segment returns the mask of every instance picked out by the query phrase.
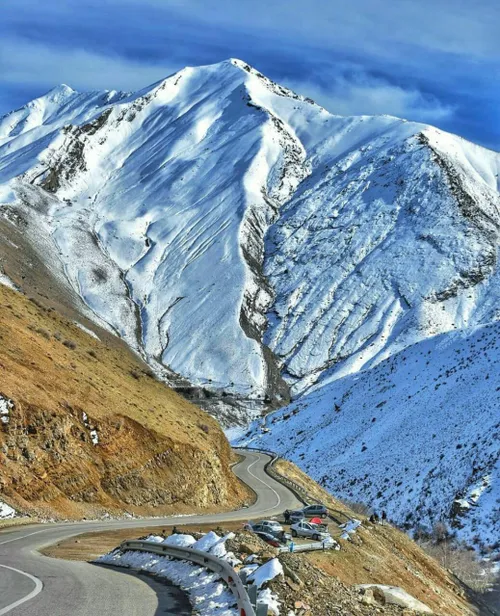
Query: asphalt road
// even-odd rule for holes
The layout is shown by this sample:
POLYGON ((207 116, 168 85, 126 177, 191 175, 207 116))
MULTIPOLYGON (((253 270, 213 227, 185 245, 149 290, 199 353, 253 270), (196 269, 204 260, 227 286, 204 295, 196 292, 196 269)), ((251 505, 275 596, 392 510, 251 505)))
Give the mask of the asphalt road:
POLYGON ((500 584, 497 584, 490 593, 485 593, 482 598, 485 604, 491 609, 494 614, 500 615, 500 584))
MULTIPOLYGON (((183 517, 130 520, 88 521, 72 523, 39 524, 13 528, 0 533, 0 615, 23 616, 127 616, 171 615, 180 616, 191 613, 186 597, 179 589, 156 581, 150 577, 82 562, 65 561, 46 557, 38 553, 39 549, 80 533, 115 528, 154 526, 165 526, 182 523, 183 517)), ((301 505, 292 493, 265 473, 264 467, 270 457, 259 453, 239 451, 244 455, 244 460, 236 465, 233 470, 238 477, 253 489, 257 496, 256 502, 248 508, 232 512, 201 516, 197 515, 188 517, 189 523, 218 523, 271 516, 301 505)))

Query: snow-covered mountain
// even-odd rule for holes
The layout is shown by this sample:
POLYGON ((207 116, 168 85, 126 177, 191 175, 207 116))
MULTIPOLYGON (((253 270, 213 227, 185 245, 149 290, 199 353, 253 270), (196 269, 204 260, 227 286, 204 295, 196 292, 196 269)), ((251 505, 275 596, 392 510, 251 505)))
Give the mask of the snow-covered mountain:
POLYGON ((63 85, 0 120, 0 211, 21 229, 61 281, 81 296, 92 318, 122 336, 157 369, 165 366, 188 384, 241 400, 248 409, 253 403, 277 406, 322 378, 339 377, 373 365, 406 346, 443 332, 498 319, 499 155, 428 126, 390 117, 340 117, 276 84, 238 59, 214 65, 186 69, 137 93, 99 92, 81 94, 63 85))
POLYGON ((335 492, 385 508, 394 519, 412 525, 451 516, 469 540, 477 530, 486 543, 498 529, 498 351, 496 344, 499 317, 500 155, 428 126, 390 117, 340 117, 278 85, 238 59, 184 70, 136 93, 106 92, 79 93, 63 85, 0 119, 0 275, 22 289, 39 265, 59 295, 90 319, 124 338, 155 370, 228 423, 245 422, 254 412, 298 400, 269 420, 271 431, 260 440, 293 459, 335 492))
POLYGON ((410 529, 422 526, 429 529, 437 522, 446 521, 460 538, 477 547, 499 546, 500 529, 500 322, 466 331, 449 333, 418 343, 383 361, 373 368, 321 385, 289 406, 266 417, 264 427, 257 422, 241 442, 273 450, 293 461, 335 495, 368 504, 379 512, 385 510, 393 521, 410 529))

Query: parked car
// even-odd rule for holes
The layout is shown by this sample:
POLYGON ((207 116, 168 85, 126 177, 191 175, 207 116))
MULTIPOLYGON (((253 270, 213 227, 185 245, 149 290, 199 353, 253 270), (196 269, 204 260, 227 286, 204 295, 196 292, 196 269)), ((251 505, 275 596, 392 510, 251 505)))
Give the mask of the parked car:
POLYGON ((257 524, 252 527, 251 531, 257 534, 262 533, 272 535, 283 543, 285 543, 291 539, 291 535, 283 530, 278 530, 278 528, 269 526, 264 524, 257 524))
POLYGON ((255 534, 268 544, 274 547, 281 547, 282 544, 283 546, 283 542, 273 535, 269 533, 263 532, 256 532, 255 534))
POLYGON ((277 533, 283 531, 283 527, 279 522, 272 520, 264 520, 252 525, 254 530, 255 530, 257 526, 259 531, 266 532, 271 532, 271 534, 277 533))
POLYGON ((260 522, 254 522, 250 521, 244 525, 244 530, 249 530, 256 533, 261 532, 265 533, 270 534, 278 538, 285 536, 289 538, 291 537, 285 533, 283 527, 278 522, 271 520, 265 520, 260 522))
POLYGON ((303 521, 291 525, 291 532, 293 537, 304 537, 311 538, 318 541, 330 538, 329 532, 323 530, 317 526, 303 521))
POLYGON ((305 517, 305 515, 302 510, 298 510, 294 511, 286 510, 284 514, 285 523, 290 524, 303 520, 305 517))
POLYGON ((322 504, 313 504, 307 506, 302 509, 302 511, 306 517, 320 517, 324 518, 328 516, 328 509, 322 504))

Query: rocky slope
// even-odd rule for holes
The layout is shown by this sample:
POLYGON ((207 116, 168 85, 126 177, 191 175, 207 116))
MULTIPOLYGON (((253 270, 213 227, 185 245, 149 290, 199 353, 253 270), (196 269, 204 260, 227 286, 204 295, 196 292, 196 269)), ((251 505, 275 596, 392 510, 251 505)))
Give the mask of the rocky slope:
POLYGON ((101 516, 105 513, 155 514, 236 507, 247 496, 230 470, 231 454, 228 444, 216 421, 156 380, 150 369, 118 339, 88 322, 75 321, 55 311, 48 300, 29 298, 0 284, 0 496, 0 502, 14 508, 18 515, 70 518, 101 516))
POLYGON ((430 529, 437 522, 444 521, 466 542, 486 551, 490 548, 497 550, 500 533, 500 417, 498 411, 500 403, 500 323, 495 323, 468 331, 441 335, 414 345, 383 361, 373 368, 348 377, 320 384, 298 401, 266 418, 264 432, 259 424, 242 441, 274 450, 296 463, 333 493, 347 499, 366 503, 379 511, 385 510, 393 521, 411 530, 421 526, 430 529))
MULTIPOLYGON (((327 593, 323 584, 309 583, 309 571, 316 578, 318 569, 329 576, 323 582, 337 582, 337 588, 332 588, 330 598, 335 597, 334 605, 338 605, 340 599, 347 598, 341 587, 347 588, 352 598, 359 603, 371 606, 372 614, 383 608, 376 599, 371 601, 369 597, 359 597, 359 585, 382 585, 400 587, 432 609, 433 613, 445 616, 472 614, 490 614, 488 610, 476 609, 483 602, 456 578, 450 571, 444 569, 405 534, 390 524, 373 524, 362 514, 353 511, 349 505, 331 496, 328 492, 292 463, 280 459, 276 466, 278 472, 298 484, 309 495, 309 499, 323 502, 329 509, 333 517, 343 521, 355 518, 363 523, 346 539, 340 537, 331 523, 330 528, 333 534, 340 541, 341 550, 332 552, 314 552, 304 555, 305 559, 297 559, 294 570, 306 583, 302 589, 288 583, 284 595, 288 600, 294 596, 293 589, 308 604, 316 602, 312 613, 330 615, 327 593), (302 571, 302 577, 298 571, 299 567, 302 571)), ((341 613, 353 610, 354 606, 347 604, 337 608, 341 613)), ((288 561, 293 568, 295 558, 288 561)))
POLYGON ((245 420, 249 413, 282 404, 314 383, 326 369, 338 377, 372 365, 408 345, 439 333, 498 319, 499 155, 432 128, 391 117, 338 117, 275 83, 237 59, 215 65, 186 69, 133 95, 115 92, 79 93, 63 85, 0 120, 0 212, 29 239, 70 294, 77 294, 90 317, 119 335, 183 392, 208 405, 226 423, 245 420))

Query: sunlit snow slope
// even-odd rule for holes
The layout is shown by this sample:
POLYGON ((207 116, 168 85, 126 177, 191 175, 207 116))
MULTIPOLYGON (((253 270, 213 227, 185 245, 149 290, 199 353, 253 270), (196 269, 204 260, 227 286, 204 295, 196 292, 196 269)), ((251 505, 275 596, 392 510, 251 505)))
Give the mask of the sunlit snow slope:
POLYGON ((429 127, 390 117, 341 118, 277 85, 237 59, 210 66, 188 68, 135 94, 101 92, 80 94, 63 85, 0 120, 0 210, 29 237, 56 274, 80 294, 96 321, 121 335, 153 364, 166 366, 193 384, 276 405, 287 398, 289 385, 297 395, 324 375, 336 378, 374 364, 407 345, 441 332, 498 319, 499 155, 429 127))
POLYGON ((380 363, 374 368, 319 386, 296 402, 266 418, 267 431, 256 425, 243 441, 274 451, 295 462, 333 493, 349 500, 366 503, 379 512, 385 510, 393 521, 413 529, 420 525, 429 528, 438 521, 447 521, 464 540, 481 548, 496 544, 500 533, 500 322, 465 332, 444 334, 414 345, 380 363))

